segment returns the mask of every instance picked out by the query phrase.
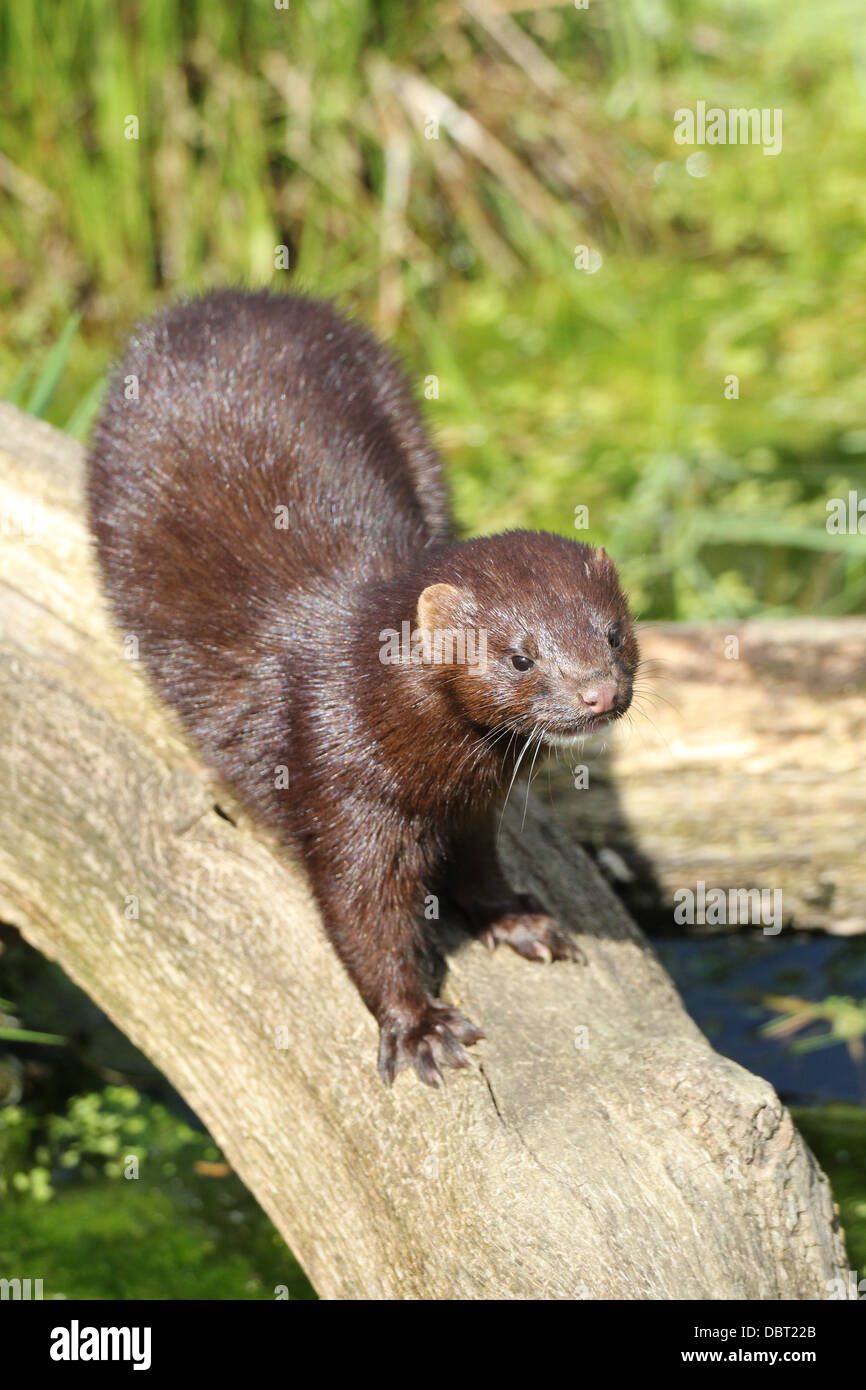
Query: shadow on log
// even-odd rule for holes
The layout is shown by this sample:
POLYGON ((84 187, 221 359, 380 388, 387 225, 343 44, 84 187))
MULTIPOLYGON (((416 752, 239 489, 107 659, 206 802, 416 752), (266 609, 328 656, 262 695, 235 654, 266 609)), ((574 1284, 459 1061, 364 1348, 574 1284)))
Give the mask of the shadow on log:
POLYGON ((4 405, 0 409, 0 510, 6 521, 0 558, 0 706, 4 751, 0 775, 0 912, 89 993, 185 1096, 289 1243, 321 1296, 336 1298, 821 1299, 848 1267, 829 1186, 770 1086, 711 1051, 654 955, 590 861, 556 832, 532 802, 521 834, 519 812, 506 820, 501 851, 515 882, 537 890, 580 936, 589 964, 542 967, 464 941, 449 956, 444 994, 484 1027, 488 1039, 473 1050, 473 1066, 435 1093, 405 1074, 389 1092, 375 1075, 376 1029, 323 935, 305 879, 227 799, 153 698, 107 622, 90 561, 81 512, 82 451, 49 428, 4 405))
POLYGON ((850 935, 866 932, 866 764, 861 753, 866 722, 866 618, 759 620, 701 625, 656 624, 641 633, 641 653, 650 666, 649 691, 637 694, 632 726, 608 748, 588 749, 580 760, 588 767, 592 796, 575 791, 560 766, 552 772, 558 813, 570 836, 593 849, 639 920, 661 931, 672 929, 674 894, 699 882, 724 890, 761 887, 780 890, 784 925, 850 935))

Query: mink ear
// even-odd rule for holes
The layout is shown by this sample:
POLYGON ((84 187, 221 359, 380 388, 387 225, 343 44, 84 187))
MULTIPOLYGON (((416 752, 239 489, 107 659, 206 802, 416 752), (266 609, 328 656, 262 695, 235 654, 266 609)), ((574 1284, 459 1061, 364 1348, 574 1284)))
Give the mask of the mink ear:
POLYGON ((418 626, 429 631, 445 631, 465 624, 467 608, 470 600, 469 594, 447 583, 437 583, 428 586, 420 594, 417 605, 417 618, 418 626))

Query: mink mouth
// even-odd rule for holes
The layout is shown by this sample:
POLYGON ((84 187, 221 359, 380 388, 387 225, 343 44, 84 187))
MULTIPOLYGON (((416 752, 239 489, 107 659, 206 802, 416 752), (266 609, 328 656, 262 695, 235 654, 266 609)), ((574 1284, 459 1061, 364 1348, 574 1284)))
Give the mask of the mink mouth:
POLYGON ((595 715, 589 715, 577 722, 563 727, 545 729, 544 740, 552 746, 570 746, 591 735, 607 728, 620 717, 624 711, 616 709, 595 715))

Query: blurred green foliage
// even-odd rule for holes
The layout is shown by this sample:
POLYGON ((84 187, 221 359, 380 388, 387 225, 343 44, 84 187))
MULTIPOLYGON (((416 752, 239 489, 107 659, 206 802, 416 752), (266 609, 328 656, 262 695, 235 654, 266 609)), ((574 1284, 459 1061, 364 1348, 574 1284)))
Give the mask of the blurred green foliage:
POLYGON ((45 1297, 62 1294, 69 1298, 274 1299, 277 1286, 286 1286, 292 1299, 315 1298, 309 1283, 281 1237, 191 1113, 157 1070, 57 966, 27 945, 13 929, 0 926, 0 975, 15 1004, 0 1000, 10 1022, 29 1026, 6 1029, 0 1052, 0 1274, 43 1279, 45 1297), (47 1045, 45 1027, 65 1029, 66 1038, 47 1045))
POLYGON ((854 1105, 836 1104, 814 1108, 794 1107, 792 1113, 795 1122, 830 1180, 834 1198, 839 1208, 841 1222, 845 1232, 847 1249, 852 1268, 858 1271, 861 1277, 866 1278, 866 1111, 854 1105))
POLYGON ((102 1176, 121 1179, 132 1162, 137 1170, 144 1164, 159 1178, 174 1177, 179 1156, 193 1151, 198 1159, 218 1160, 220 1155, 208 1147, 207 1137, 172 1118, 164 1107, 144 1101, 134 1088, 127 1086, 109 1086, 101 1090, 71 1097, 65 1113, 39 1117, 11 1104, 0 1111, 0 1140, 3 1150, 3 1166, 0 1170, 0 1198, 22 1192, 41 1201, 55 1196, 52 1174, 74 1172, 86 1179, 102 1176))
POLYGON ((310 1285, 278 1234, 206 1136, 129 1086, 111 1085, 69 1098, 64 1114, 40 1113, 38 1107, 0 1107, 0 1200, 4 1204, 0 1237, 0 1268, 43 1280, 45 1297, 89 1298, 272 1299, 278 1286, 286 1287, 292 1300, 314 1298, 310 1285))
POLYGON ((793 1050, 801 1052, 815 1051, 842 1043, 846 1044, 860 1065, 866 1057, 866 1001, 844 996, 830 996, 818 1002, 790 996, 764 995, 762 1004, 776 1013, 778 1017, 763 1025, 761 1031, 765 1036, 788 1039, 819 1024, 821 1031, 812 1031, 790 1043, 793 1050))
POLYGON ((866 38, 858 1, 596 0, 584 11, 564 3, 496 13, 454 0, 294 0, 287 11, 253 0, 10 1, 0 15, 2 158, 0 162, 0 391, 82 436, 94 412, 105 367, 135 320, 180 293, 231 281, 329 293, 398 340, 418 387, 435 374, 440 394, 425 409, 449 460, 458 516, 471 532, 528 523, 608 544, 622 566, 638 612, 645 616, 718 617, 762 612, 857 612, 866 596, 866 535, 827 535, 826 500, 866 486, 866 374, 862 326, 866 309, 866 38), (771 158, 757 145, 692 148, 674 143, 674 111, 697 104, 782 109, 783 152, 771 158), (574 267, 578 245, 602 257, 594 274, 574 267), (590 532, 574 532, 574 507, 590 507, 590 532), (274 270, 276 246, 289 248, 290 272, 274 270), (739 399, 725 399, 725 379, 739 377, 739 399))

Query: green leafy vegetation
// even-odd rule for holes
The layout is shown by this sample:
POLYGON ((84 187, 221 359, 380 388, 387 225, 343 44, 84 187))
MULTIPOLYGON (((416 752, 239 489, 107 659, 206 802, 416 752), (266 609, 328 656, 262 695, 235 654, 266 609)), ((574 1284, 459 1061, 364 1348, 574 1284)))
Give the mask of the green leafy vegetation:
POLYGON ((190 1112, 157 1071, 57 966, 28 947, 12 929, 0 927, 0 965, 5 989, 17 1002, 0 1001, 9 1022, 0 1052, 0 1275, 42 1279, 45 1298, 62 1294, 68 1298, 273 1299, 279 1287, 293 1299, 315 1298, 309 1283, 279 1234, 190 1112), (65 1038, 52 1032, 62 1025, 65 1038))
POLYGON ((128 1086, 111 1085, 70 1098, 63 1113, 41 1114, 37 1106, 8 1105, 0 1110, 0 1199, 5 1204, 0 1243, 0 1269, 43 1280, 44 1296, 75 1298, 273 1299, 277 1288, 285 1289, 291 1299, 315 1297, 289 1250, 206 1135, 128 1086))
POLYGON ((82 436, 92 417, 106 366, 135 320, 180 293, 230 281, 332 293, 399 341, 417 385, 439 378, 426 412, 448 455, 458 514, 470 532, 526 523, 574 534, 574 507, 589 506, 589 537, 612 548, 642 615, 696 618, 762 613, 859 611, 866 596, 866 534, 827 535, 827 501, 866 483, 862 327, 866 298, 863 47, 856 0, 806 4, 649 0, 542 7, 481 21, 467 7, 366 0, 296 0, 288 11, 246 0, 106 6, 96 0, 12 2, 0 17, 5 159, 0 164, 0 390, 82 436), (768 157, 760 145, 690 147, 674 142, 675 112, 698 102, 782 110, 783 151, 768 157), (577 247, 586 247, 593 273, 575 267, 577 247), (274 270, 278 246, 287 247, 290 271, 274 270), (725 397, 729 377, 738 377, 738 398, 725 397))

